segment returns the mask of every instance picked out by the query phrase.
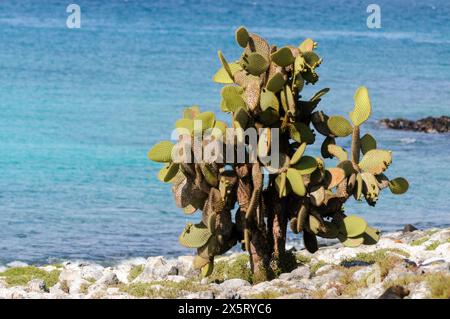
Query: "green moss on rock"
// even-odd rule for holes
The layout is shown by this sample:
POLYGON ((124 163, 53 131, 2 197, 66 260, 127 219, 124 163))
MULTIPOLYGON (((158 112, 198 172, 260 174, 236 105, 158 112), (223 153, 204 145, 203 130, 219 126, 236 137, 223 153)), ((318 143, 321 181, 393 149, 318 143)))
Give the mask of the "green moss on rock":
POLYGON ((128 275, 128 281, 131 282, 136 278, 142 273, 144 269, 144 265, 136 265, 134 266, 133 266, 128 275))
POLYGON ((222 282, 229 279, 233 279, 237 278, 245 280, 250 282, 254 282, 253 281, 251 270, 249 264, 249 259, 248 255, 243 254, 233 259, 220 260, 220 259, 215 262, 214 269, 209 279, 212 282, 222 282))
POLYGON ((18 267, 10 268, 0 273, 0 277, 4 278, 6 283, 10 286, 21 286, 25 285, 30 281, 34 279, 39 279, 43 280, 47 288, 54 286, 57 282, 60 274, 60 270, 55 270, 48 272, 44 270, 34 266, 26 266, 24 267, 18 267))

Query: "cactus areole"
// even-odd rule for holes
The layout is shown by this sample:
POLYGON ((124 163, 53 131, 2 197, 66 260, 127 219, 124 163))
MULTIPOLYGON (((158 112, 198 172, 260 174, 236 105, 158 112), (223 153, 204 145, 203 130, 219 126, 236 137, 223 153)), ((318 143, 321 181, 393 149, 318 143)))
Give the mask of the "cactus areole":
POLYGON ((295 234, 302 233, 305 248, 313 254, 318 248, 317 237, 338 239, 344 246, 374 245, 379 239, 380 231, 367 225, 362 217, 344 214, 343 204, 352 196, 359 201, 365 200, 369 205, 374 206, 382 189, 389 188, 394 195, 407 192, 408 182, 402 176, 390 180, 384 173, 393 160, 391 152, 379 148, 373 136, 367 133, 361 137, 361 125, 371 116, 372 108, 367 88, 359 87, 354 94, 354 106, 347 119, 339 115, 328 115, 316 108, 329 89, 322 89, 307 100, 300 94, 305 85, 316 83, 319 78, 317 70, 322 60, 315 51, 317 43, 308 38, 298 46, 275 47, 259 36, 240 26, 235 34, 237 44, 244 49, 238 61, 228 62, 220 51, 218 55, 222 66, 213 77, 214 82, 223 84, 221 110, 231 115, 231 126, 216 119, 213 112, 201 112, 197 106, 186 108, 181 119, 175 123, 176 140, 157 143, 148 153, 149 159, 164 164, 157 177, 163 182, 171 183, 176 205, 183 209, 185 214, 194 214, 199 211, 199 222, 186 225, 179 238, 180 245, 198 250, 193 265, 205 277, 213 272, 215 256, 223 254, 238 244, 249 253, 254 282, 270 279, 284 270, 288 255, 285 250, 287 227, 295 234), (350 154, 337 143, 337 138, 351 136, 352 140, 350 154), (308 155, 308 146, 316 142, 321 143, 321 154, 308 155), (326 167, 323 158, 334 159, 336 167, 326 167), (202 157, 206 150, 214 156, 202 157))

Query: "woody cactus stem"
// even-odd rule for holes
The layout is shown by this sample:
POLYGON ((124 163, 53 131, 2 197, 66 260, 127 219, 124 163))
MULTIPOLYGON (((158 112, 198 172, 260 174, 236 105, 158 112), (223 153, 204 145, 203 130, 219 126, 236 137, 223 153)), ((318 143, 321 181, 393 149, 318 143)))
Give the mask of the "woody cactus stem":
POLYGON ((351 147, 352 155, 352 160, 355 164, 359 163, 360 153, 361 146, 360 137, 360 127, 358 126, 354 126, 352 134, 352 143, 351 147))

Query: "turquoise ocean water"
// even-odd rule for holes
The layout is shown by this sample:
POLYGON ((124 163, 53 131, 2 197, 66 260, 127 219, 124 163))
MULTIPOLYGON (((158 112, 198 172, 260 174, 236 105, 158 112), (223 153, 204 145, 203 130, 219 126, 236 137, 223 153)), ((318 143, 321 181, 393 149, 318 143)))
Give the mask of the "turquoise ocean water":
MULTIPOLYGON (((146 152, 155 141, 167 138, 183 107, 194 104, 219 112, 220 86, 210 80, 219 65, 216 51, 221 48, 229 59, 237 58, 241 50, 234 44, 234 29, 242 24, 279 45, 300 43, 307 36, 319 42, 318 52, 325 58, 319 70, 321 78, 318 84, 305 90, 308 97, 321 88, 330 87, 331 91, 322 101, 321 108, 330 114, 347 114, 351 110, 353 93, 360 84, 369 87, 374 107, 373 120, 385 117, 403 117, 416 119, 427 116, 450 115, 450 3, 445 0, 417 1, 376 1, 381 7, 382 29, 367 29, 367 1, 225 1, 73 1, 81 6, 81 29, 71 30, 66 27, 66 1, 3 0, 0 6, 0 265, 15 260, 37 263, 79 258, 107 263, 136 256, 189 254, 193 252, 179 246, 176 240, 187 219, 175 206, 168 186, 158 182, 155 176, 160 166, 146 160, 146 152)), ((450 169, 450 136, 384 130, 372 122, 365 128, 378 137, 379 146, 394 150, 394 161, 388 176, 406 176, 412 184, 409 192, 400 198, 384 191, 376 208, 353 202, 346 205, 348 213, 360 213, 372 224, 386 231, 398 229, 408 222, 423 227, 450 225, 449 191, 450 169)))

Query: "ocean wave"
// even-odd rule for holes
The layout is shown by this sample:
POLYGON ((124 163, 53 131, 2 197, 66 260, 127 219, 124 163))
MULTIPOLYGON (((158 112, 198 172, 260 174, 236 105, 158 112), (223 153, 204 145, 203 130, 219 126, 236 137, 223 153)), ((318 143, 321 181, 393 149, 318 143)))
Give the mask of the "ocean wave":
POLYGON ((417 140, 414 138, 401 138, 400 141, 402 144, 412 144, 416 143, 417 140))

